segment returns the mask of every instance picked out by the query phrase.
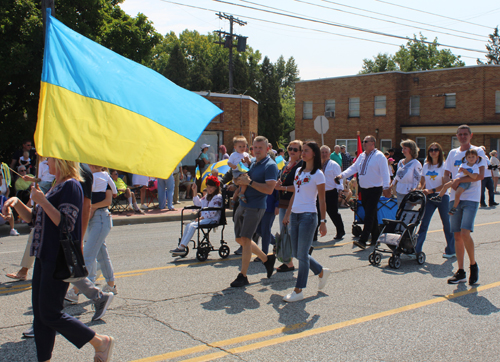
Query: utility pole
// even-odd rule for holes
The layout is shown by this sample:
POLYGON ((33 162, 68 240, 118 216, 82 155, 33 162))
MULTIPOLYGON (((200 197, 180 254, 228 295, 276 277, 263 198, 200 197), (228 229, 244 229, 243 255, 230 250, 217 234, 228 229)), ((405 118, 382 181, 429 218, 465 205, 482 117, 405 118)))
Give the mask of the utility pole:
POLYGON ((238 44, 233 46, 233 41, 235 34, 233 34, 233 23, 243 26, 247 24, 247 23, 238 19, 233 17, 232 15, 228 15, 220 12, 215 14, 221 19, 229 20, 230 24, 230 32, 214 31, 219 34, 219 42, 214 42, 217 44, 224 45, 225 48, 229 48, 229 94, 233 94, 233 47, 238 47, 237 51, 244 51, 246 46, 246 37, 238 36, 238 44), (225 41, 222 41, 223 34, 225 37, 225 41))

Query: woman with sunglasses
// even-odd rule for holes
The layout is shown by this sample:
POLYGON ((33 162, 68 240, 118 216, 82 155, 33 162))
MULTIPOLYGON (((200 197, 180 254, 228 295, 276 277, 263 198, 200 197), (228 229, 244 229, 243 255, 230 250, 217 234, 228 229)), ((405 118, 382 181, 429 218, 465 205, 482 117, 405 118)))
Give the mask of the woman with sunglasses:
POLYGON ((448 258, 455 256, 455 239, 450 227, 450 219, 448 214, 449 210, 449 195, 447 192, 442 198, 442 203, 437 203, 429 199, 438 194, 446 182, 444 179, 445 163, 444 154, 442 148, 439 143, 433 143, 428 147, 426 162, 423 167, 421 180, 417 189, 422 190, 425 195, 427 195, 427 200, 424 214, 418 234, 416 250, 417 253, 421 252, 423 244, 425 240, 429 225, 436 208, 438 208, 447 244, 443 257, 448 258))
MULTIPOLYGON (((279 222, 280 228, 283 223, 283 220, 291 198, 294 192, 294 179, 297 169, 302 166, 302 161, 301 157, 302 149, 302 141, 298 140, 293 140, 288 146, 289 161, 286 165, 280 172, 278 181, 275 187, 275 189, 279 191, 279 222)), ((293 263, 293 259, 287 264, 285 263, 277 268, 277 272, 286 272, 295 270, 293 263)))

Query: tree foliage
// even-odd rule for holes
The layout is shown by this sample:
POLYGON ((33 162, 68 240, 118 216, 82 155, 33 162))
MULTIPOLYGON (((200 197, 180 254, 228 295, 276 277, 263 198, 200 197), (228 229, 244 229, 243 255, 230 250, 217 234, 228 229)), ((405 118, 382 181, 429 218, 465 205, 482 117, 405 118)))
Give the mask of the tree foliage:
MULTIPOLYGON (((500 36, 499 31, 497 26, 494 30, 493 34, 490 34, 488 42, 486 45, 486 49, 488 50, 488 54, 485 56, 487 59, 486 64, 491 64, 500 65, 500 36)), ((477 58, 477 64, 485 64, 484 62, 477 58)))
POLYGON ((450 49, 444 49, 438 50, 438 43, 436 37, 432 43, 426 43, 427 38, 420 34, 419 40, 415 34, 413 39, 409 39, 406 45, 401 45, 399 50, 393 55, 379 53, 373 60, 364 59, 361 74, 365 74, 372 73, 397 70, 406 72, 466 66, 464 62, 460 60, 460 56, 454 55, 450 49))

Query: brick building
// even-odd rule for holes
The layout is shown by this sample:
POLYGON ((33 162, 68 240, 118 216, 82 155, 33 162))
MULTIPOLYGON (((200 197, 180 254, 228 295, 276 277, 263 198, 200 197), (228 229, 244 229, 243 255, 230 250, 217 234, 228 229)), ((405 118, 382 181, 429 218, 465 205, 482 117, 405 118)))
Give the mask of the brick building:
POLYGON ((301 81, 296 83, 296 138, 321 140, 321 136, 314 130, 313 121, 319 115, 326 115, 329 121, 329 130, 324 134, 325 143, 331 147, 336 144, 346 144, 349 151, 353 153, 356 148, 356 131, 361 131, 361 138, 370 133, 378 139, 378 149, 398 148, 402 139, 410 138, 416 141, 420 148, 425 149, 433 142, 439 142, 447 154, 451 148, 459 146, 454 136, 458 125, 466 123, 470 125, 474 134, 472 142, 476 145, 485 145, 488 151, 500 148, 500 65, 479 65, 474 66, 415 72, 389 72, 301 81))
MULTIPOLYGON (((224 112, 212 120, 198 140, 196 144, 187 156, 182 160, 183 165, 191 166, 195 165, 195 159, 199 156, 201 145, 205 143, 210 145, 209 156, 211 162, 216 162, 218 155, 218 149, 219 145, 225 145, 230 155, 233 149, 233 137, 237 135, 244 135, 250 143, 256 137, 258 130, 258 102, 250 96, 218 93, 202 92, 194 92, 204 97, 220 108, 224 112)), ((186 126, 190 125, 186 119, 186 126)))

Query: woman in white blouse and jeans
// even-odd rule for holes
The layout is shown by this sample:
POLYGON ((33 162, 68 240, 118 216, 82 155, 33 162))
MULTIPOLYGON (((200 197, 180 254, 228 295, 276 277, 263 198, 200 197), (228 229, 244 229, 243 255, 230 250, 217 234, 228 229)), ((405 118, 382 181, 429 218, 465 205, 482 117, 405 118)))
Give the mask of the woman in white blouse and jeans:
POLYGON ((408 139, 401 142, 402 152, 405 158, 399 161, 397 170, 393 182, 393 186, 396 190, 398 207, 406 194, 415 189, 416 189, 419 184, 422 172, 422 166, 417 159, 419 149, 413 140, 408 139))

